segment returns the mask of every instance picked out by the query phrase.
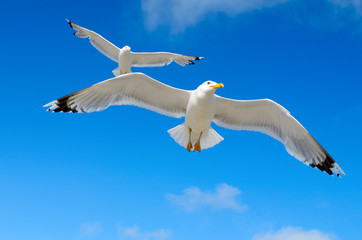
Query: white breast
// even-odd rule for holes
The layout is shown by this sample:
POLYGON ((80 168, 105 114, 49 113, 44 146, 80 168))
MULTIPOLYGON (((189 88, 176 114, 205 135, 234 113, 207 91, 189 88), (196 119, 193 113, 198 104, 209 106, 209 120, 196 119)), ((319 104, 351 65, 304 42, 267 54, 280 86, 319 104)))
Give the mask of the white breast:
POLYGON ((131 55, 130 51, 127 51, 121 50, 119 54, 119 56, 118 61, 120 70, 122 74, 129 73, 131 73, 131 55))
POLYGON ((185 121, 186 125, 190 127, 192 131, 198 133, 203 131, 209 127, 214 117, 215 111, 215 101, 216 99, 214 94, 205 93, 200 91, 195 90, 191 95, 188 104, 186 112, 185 121))

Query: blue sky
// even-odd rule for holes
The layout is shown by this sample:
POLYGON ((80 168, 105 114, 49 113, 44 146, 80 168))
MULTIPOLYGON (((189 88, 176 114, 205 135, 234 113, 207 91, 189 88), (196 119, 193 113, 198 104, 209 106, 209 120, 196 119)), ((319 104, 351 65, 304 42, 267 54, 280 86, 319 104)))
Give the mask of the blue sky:
POLYGON ((200 239, 257 240, 310 240, 360 239, 362 216, 362 176, 360 172, 362 121, 361 81, 362 71, 362 2, 357 0, 310 0, 238 1, 234 0, 186 1, 147 0, 133 1, 15 1, 2 3, 0 27, 2 31, 0 64, 2 112, 0 130, 0 240, 85 240, 89 239, 162 240, 200 239), (174 64, 161 68, 133 68, 167 84, 182 89, 194 89, 206 79, 224 83, 226 87, 218 91, 218 95, 238 99, 270 98, 287 108, 326 149, 346 173, 345 177, 338 179, 304 165, 288 154, 282 144, 261 133, 233 131, 214 126, 215 130, 226 139, 213 148, 197 153, 189 153, 170 138, 166 131, 183 121, 131 106, 112 107, 102 112, 87 114, 51 114, 41 107, 52 100, 111 77, 116 64, 95 50, 87 40, 74 37, 65 18, 99 33, 118 46, 129 45, 133 51, 166 51, 206 57, 192 66, 182 67, 174 64))

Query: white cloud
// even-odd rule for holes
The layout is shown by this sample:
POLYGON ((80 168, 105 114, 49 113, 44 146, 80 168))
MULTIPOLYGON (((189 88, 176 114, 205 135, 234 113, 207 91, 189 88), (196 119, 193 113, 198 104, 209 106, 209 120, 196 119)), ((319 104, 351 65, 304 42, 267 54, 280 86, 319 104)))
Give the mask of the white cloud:
POLYGON ((167 239, 171 235, 171 231, 169 230, 162 229, 151 232, 141 232, 139 226, 135 225, 131 227, 124 227, 119 225, 117 226, 118 230, 118 235, 123 239, 147 240, 160 240, 167 239))
POLYGON ((169 194, 166 195, 166 199, 172 203, 176 205, 180 205, 188 211, 192 211, 202 207, 206 206, 210 207, 214 209, 230 209, 240 211, 246 210, 247 206, 242 204, 235 199, 242 193, 238 188, 230 186, 224 183, 216 185, 215 192, 207 191, 202 191, 197 187, 190 187, 185 189, 181 195, 169 194))
POLYGON ((142 8, 145 14, 145 19, 147 27, 151 30, 160 25, 170 25, 174 31, 183 31, 186 27, 194 25, 202 20, 207 14, 214 13, 223 13, 232 16, 241 13, 273 6, 277 4, 286 2, 290 0, 286 0, 226 0, 154 0, 142 0, 142 8))
POLYGON ((101 223, 97 222, 86 222, 88 223, 83 223, 81 226, 81 233, 84 235, 96 235, 102 232, 102 228, 101 223))
POLYGON ((362 0, 321 0, 333 7, 331 8, 326 6, 312 10, 308 8, 308 1, 276 0, 188 0, 142 0, 142 7, 145 17, 145 22, 148 29, 153 30, 159 26, 169 26, 173 32, 182 32, 188 27, 193 26, 200 22, 208 15, 213 14, 222 13, 232 17, 238 14, 271 7, 284 3, 290 2, 292 4, 300 4, 300 7, 288 9, 283 12, 291 12, 297 22, 301 21, 305 24, 315 23, 317 25, 325 26, 326 23, 333 26, 328 27, 338 28, 351 21, 359 20, 362 15, 362 0), (356 16, 351 16, 354 12, 356 16))
POLYGON ((295 227, 285 227, 287 228, 283 228, 276 232, 269 232, 265 234, 261 235, 259 234, 254 236, 252 240, 333 240, 337 238, 333 235, 324 233, 318 230, 312 230, 306 231, 301 228, 295 227))
POLYGON ((362 6, 362 0, 327 0, 330 2, 335 5, 340 6, 345 8, 346 7, 350 7, 350 6, 354 7, 357 11, 360 11, 362 6))

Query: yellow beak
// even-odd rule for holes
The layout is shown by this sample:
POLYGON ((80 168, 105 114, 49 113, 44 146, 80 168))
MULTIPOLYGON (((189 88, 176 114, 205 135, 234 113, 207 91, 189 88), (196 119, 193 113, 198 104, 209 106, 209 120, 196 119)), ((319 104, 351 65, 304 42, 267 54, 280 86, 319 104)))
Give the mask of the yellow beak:
POLYGON ((216 89, 222 88, 225 86, 221 83, 219 83, 212 86, 213 87, 216 89))

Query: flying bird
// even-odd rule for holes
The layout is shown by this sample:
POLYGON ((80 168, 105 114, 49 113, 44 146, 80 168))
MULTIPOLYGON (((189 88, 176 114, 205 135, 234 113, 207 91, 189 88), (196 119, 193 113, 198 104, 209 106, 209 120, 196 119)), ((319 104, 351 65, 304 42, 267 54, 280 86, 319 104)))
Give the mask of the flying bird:
POLYGON ((109 58, 114 61, 118 63, 118 67, 112 71, 115 76, 127 73, 131 73, 131 67, 152 67, 169 65, 173 61, 182 66, 195 64, 192 60, 200 60, 204 58, 201 57, 190 56, 166 52, 132 52, 130 46, 125 46, 121 49, 116 46, 95 32, 82 27, 73 23, 67 19, 66 19, 71 28, 77 31, 73 34, 81 38, 89 38, 91 43, 96 49, 109 58))
POLYGON ((223 84, 210 81, 206 81, 193 91, 178 89, 164 84, 142 73, 128 73, 104 81, 55 100, 45 105, 48 111, 59 112, 87 113, 104 110, 113 105, 132 105, 145 108, 171 117, 179 118, 185 116, 185 122, 167 131, 175 141, 189 151, 199 151, 210 148, 224 139, 211 127, 211 121, 219 126, 231 129, 257 131, 264 133, 282 142, 289 154, 306 164, 326 172, 330 175, 334 174, 338 176, 345 173, 329 154, 285 108, 270 99, 250 100, 235 100, 221 97, 214 94, 217 89, 222 88, 223 84))

